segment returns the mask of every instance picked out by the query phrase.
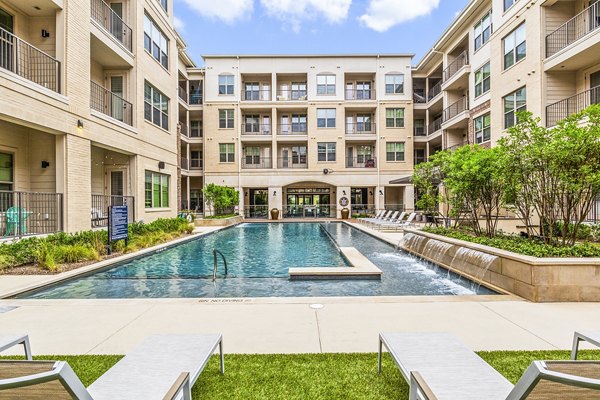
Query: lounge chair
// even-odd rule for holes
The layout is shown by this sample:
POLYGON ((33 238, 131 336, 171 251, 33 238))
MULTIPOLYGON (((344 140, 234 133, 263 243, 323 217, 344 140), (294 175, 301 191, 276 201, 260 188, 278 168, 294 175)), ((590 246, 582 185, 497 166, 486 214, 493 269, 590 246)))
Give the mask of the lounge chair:
POLYGON ((384 213, 386 213, 386 210, 379 210, 375 216, 376 217, 364 218, 360 218, 357 220, 361 223, 366 223, 367 220, 372 220, 379 219, 383 217, 384 213))
POLYGON ((408 333, 406 334, 380 334, 378 369, 381 374, 382 349, 384 345, 398 366, 404 378, 410 385, 410 400, 522 400, 526 399, 535 400, 559 399, 564 400, 583 400, 600 398, 600 362, 564 361, 534 361, 514 386, 503 376, 467 347, 455 335, 444 333, 408 333))
POLYGON ((592 332, 594 331, 576 331, 574 335, 571 357, 572 360, 577 360, 579 349, 579 345, 581 341, 585 341, 595 346, 600 347, 600 331, 592 332))
POLYGON ((382 230, 386 228, 386 227, 395 226, 404 223, 404 217, 405 219, 407 213, 403 211, 400 215, 395 218, 390 219, 389 221, 382 221, 374 223, 372 223, 372 227, 373 229, 382 230))
POLYGON ((415 226, 413 222, 416 216, 416 213, 411 213, 406 220, 407 221, 403 221, 399 219, 396 223, 387 223, 379 224, 379 229, 382 230, 402 230, 411 226, 415 226))
POLYGON ((390 223, 397 220, 398 216, 401 213, 398 211, 394 211, 390 216, 388 213, 388 216, 379 220, 373 220, 368 222, 368 224, 372 225, 375 224, 390 223))
POLYGON ((197 379, 215 350, 219 346, 221 361, 221 373, 225 373, 221 334, 205 335, 188 335, 156 335, 146 338, 134 349, 86 389, 66 362, 24 361, 0 361, 0 399, 31 398, 39 399, 118 400, 134 399, 159 400, 181 398, 191 400, 191 388, 197 379))
POLYGON ((0 335, 0 352, 1 352, 17 345, 22 344, 24 348, 25 356, 27 360, 32 360, 32 354, 28 335, 20 334, 15 334, 13 335, 0 335))

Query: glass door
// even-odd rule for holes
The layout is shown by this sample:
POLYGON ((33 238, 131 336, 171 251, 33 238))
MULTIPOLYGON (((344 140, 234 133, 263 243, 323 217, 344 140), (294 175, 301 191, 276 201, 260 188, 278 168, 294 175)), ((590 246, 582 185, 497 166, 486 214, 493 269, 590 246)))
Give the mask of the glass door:
POLYGON ((111 33, 122 43, 124 34, 123 17, 123 3, 116 2, 114 3, 110 3, 110 7, 114 13, 111 13, 110 20, 111 33))
POLYGON ((590 75, 591 100, 591 104, 599 104, 600 102, 600 71, 598 71, 590 75))
POLYGON ((120 121, 124 121, 124 112, 125 104, 124 99, 125 95, 124 80, 124 76, 120 75, 113 75, 108 77, 108 90, 113 94, 109 94, 108 105, 110 112, 110 116, 120 121))
POLYGON ((13 66, 14 54, 14 49, 13 36, 12 36, 14 25, 13 16, 4 10, 0 8, 0 31, 0 68, 15 72, 15 68, 13 66))

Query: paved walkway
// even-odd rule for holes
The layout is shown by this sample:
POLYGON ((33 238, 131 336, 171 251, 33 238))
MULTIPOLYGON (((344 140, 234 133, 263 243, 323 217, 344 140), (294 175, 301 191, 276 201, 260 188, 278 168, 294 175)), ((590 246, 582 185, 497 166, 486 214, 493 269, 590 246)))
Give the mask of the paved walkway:
MULTIPOLYGON (((0 333, 30 333, 34 354, 124 354, 145 336, 156 333, 184 333, 223 332, 227 353, 306 353, 329 352, 376 352, 378 332, 409 332, 432 331, 455 333, 475 350, 570 349, 573 330, 600 330, 600 321, 597 317, 600 303, 576 303, 533 304, 511 296, 432 296, 426 297, 241 299, 227 300, 193 299, 75 300, 0 300, 0 333), (313 309, 311 304, 323 304, 322 309, 313 309)), ((46 277, 14 277, 0 276, 0 291, 32 283, 46 277)), ((399 234, 382 234, 394 245, 399 239, 399 234)))

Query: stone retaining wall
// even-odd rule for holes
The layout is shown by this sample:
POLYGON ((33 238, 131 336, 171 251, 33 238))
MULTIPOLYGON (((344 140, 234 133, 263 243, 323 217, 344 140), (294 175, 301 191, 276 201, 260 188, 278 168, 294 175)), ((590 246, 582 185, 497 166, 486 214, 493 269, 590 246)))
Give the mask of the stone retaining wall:
POLYGON ((194 224, 198 227, 224 227, 238 224, 244 221, 242 216, 233 217, 224 219, 197 219, 194 224))

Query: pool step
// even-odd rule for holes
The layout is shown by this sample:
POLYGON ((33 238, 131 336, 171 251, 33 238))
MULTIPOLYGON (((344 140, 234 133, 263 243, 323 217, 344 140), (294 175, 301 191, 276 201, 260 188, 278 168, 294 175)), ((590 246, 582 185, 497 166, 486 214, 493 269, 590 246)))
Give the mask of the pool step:
POLYGON ((344 280, 361 279, 370 280, 368 279, 380 280, 383 272, 354 247, 341 247, 340 251, 343 256, 352 267, 324 267, 292 268, 289 269, 289 276, 290 280, 324 280, 339 279, 344 280))

